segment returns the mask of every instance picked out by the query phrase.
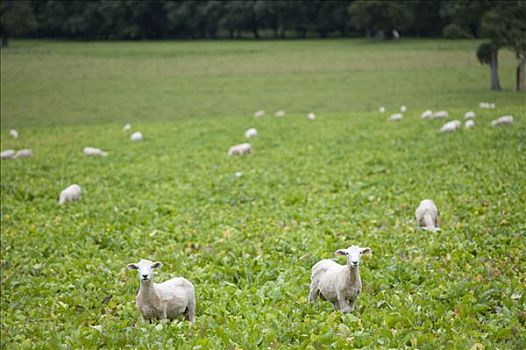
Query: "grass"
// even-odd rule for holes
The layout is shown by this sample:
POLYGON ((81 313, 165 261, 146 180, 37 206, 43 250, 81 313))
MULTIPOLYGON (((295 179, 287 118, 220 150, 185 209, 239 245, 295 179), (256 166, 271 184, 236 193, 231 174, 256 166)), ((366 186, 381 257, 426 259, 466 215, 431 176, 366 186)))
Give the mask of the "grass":
MULTIPOLYGON (((386 44, 355 40, 275 42, 77 43, 18 41, 2 57, 2 149, 32 148, 35 158, 1 161, 1 318, 1 348, 245 348, 399 348, 520 349, 526 347, 526 235, 525 118, 524 96, 508 91, 497 94, 486 91, 488 71, 473 60, 474 42, 406 41, 386 44), (138 276, 124 267, 143 258, 164 262, 156 281, 182 274, 196 285, 197 315, 195 327, 183 322, 144 324, 134 304, 138 276), (342 315, 325 301, 313 306, 307 303, 310 267, 321 258, 334 258, 334 250, 355 244, 373 248, 372 258, 363 258, 361 270, 364 287, 354 314, 342 315), (443 135, 437 132, 443 121, 420 121, 419 114, 426 107, 448 109, 452 118, 460 119, 466 110, 476 110, 476 129, 443 135), (431 234, 417 230, 413 217, 416 206, 423 198, 433 198, 441 212, 441 233, 431 234), (244 141, 243 131, 256 126, 259 136, 253 140, 254 154, 232 159, 225 155, 230 145, 244 141), (56 202, 59 191, 74 182, 85 189, 82 201, 58 208, 56 202), (387 123, 387 115, 375 112, 382 103, 392 112, 403 102, 410 109, 401 123, 387 123), (120 127, 128 121, 145 135, 144 143, 131 143, 120 127), (261 108, 272 111, 282 108, 290 112, 286 117, 254 119, 250 114, 261 108), (84 158, 81 148, 90 145, 110 151, 109 158, 84 158), (505 113, 516 117, 513 126, 489 128, 489 121, 505 113), (478 101, 497 102, 497 110, 479 110, 478 101), (16 141, 7 137, 9 127, 16 127, 20 134, 16 141), (319 115, 315 122, 308 121, 304 113, 311 109, 319 115)), ((503 85, 512 86, 513 56, 501 55, 503 85)))

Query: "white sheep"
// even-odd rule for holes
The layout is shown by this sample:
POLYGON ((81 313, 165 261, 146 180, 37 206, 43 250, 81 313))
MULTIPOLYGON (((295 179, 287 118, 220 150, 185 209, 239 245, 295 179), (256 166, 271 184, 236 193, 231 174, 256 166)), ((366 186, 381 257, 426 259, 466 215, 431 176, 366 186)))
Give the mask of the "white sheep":
POLYGON ((386 107, 383 106, 379 107, 379 111, 380 113, 384 113, 385 112, 385 108, 386 107))
POLYGON ((311 272, 311 281, 309 297, 309 301, 315 304, 319 295, 323 299, 333 303, 335 309, 347 313, 352 312, 357 298, 362 289, 362 285, 359 271, 359 267, 361 256, 365 253, 372 253, 371 248, 362 248, 354 245, 346 249, 340 249, 335 252, 336 255, 347 256, 347 265, 341 265, 332 260, 326 259, 320 261, 313 266, 311 272))
POLYGON ((512 123, 513 121, 513 116, 502 116, 497 119, 491 122, 491 126, 495 127, 496 126, 507 125, 512 123))
POLYGON ((252 151, 251 145, 248 143, 242 143, 244 144, 240 144, 232 146, 229 150, 228 153, 229 156, 236 155, 243 155, 250 154, 252 151))
POLYGON ((16 152, 14 150, 10 149, 6 150, 5 150, 0 153, 0 159, 9 159, 14 157, 16 152))
POLYGON ((405 113, 407 111, 407 107, 404 105, 403 104, 400 108, 400 112, 403 113, 405 113))
POLYGON ((18 134, 17 130, 11 129, 9 133, 10 136, 15 139, 18 138, 18 134))
POLYGON ((311 120, 312 121, 316 119, 316 115, 313 113, 311 112, 307 114, 308 121, 309 120, 311 120))
POLYGON ((23 149, 18 151, 17 151, 13 158, 32 158, 33 154, 32 150, 28 149, 23 149))
POLYGON ((275 111, 275 116, 278 117, 284 117, 285 115, 285 111, 281 110, 276 112, 275 111))
POLYGON ((140 283, 140 287, 136 299, 136 306, 145 320, 151 320, 158 319, 162 320, 167 319, 172 320, 183 314, 189 322, 194 323, 195 319, 195 292, 193 284, 183 277, 176 277, 159 284, 153 282, 154 276, 154 269, 161 268, 163 263, 141 259, 139 263, 127 265, 128 269, 133 270, 137 270, 140 283))
POLYGON ((433 232, 440 231, 440 228, 438 226, 438 214, 439 216, 438 210, 434 202, 430 199, 426 199, 421 201, 415 212, 415 216, 419 226, 423 230, 427 230, 433 232))
POLYGON ((67 202, 76 201, 80 200, 81 194, 81 189, 79 185, 75 184, 69 186, 60 193, 59 200, 58 204, 61 205, 65 204, 67 202))
POLYGON ((432 111, 428 109, 423 112, 422 111, 421 118, 422 119, 429 119, 433 117, 433 113, 432 111))
POLYGON ((476 116, 474 111, 470 111, 466 112, 464 116, 466 120, 467 119, 472 119, 476 117, 474 116, 476 116))
POLYGON ((464 125, 465 128, 470 129, 474 127, 475 125, 474 121, 471 119, 470 119, 466 121, 464 125))
POLYGON ((141 132, 135 132, 130 136, 130 140, 133 141, 141 141, 143 140, 143 136, 141 132))
POLYGON ((125 124, 122 130, 125 131, 130 131, 131 129, 131 125, 129 124, 125 124))
POLYGON ((443 125, 440 130, 440 132, 451 132, 455 131, 461 127, 461 122, 457 120, 453 120, 453 121, 448 122, 443 125))
POLYGON ((447 118, 448 116, 448 112, 444 110, 440 110, 442 111, 438 111, 433 113, 433 117, 434 119, 443 118, 447 118))
POLYGON ((257 130, 254 128, 250 128, 245 131, 245 137, 248 138, 256 137, 257 135, 257 130))
POLYGON ((86 156, 98 156, 107 157, 108 153, 98 148, 90 147, 84 147, 83 152, 86 156))
POLYGON ((264 116, 265 115, 265 111, 261 110, 258 111, 257 110, 254 114, 255 119, 256 118, 260 118, 264 116))
POLYGON ((495 104, 493 103, 484 102, 480 102, 479 105, 480 108, 490 109, 494 109, 495 108, 495 104))
POLYGON ((403 115, 400 113, 395 113, 397 114, 392 114, 389 118, 388 120, 391 121, 401 121, 403 119, 403 115))

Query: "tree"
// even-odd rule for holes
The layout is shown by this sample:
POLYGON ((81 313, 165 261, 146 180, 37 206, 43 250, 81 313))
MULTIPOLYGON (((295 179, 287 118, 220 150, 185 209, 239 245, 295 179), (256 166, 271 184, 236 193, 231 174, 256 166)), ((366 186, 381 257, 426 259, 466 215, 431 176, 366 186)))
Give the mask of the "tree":
POLYGON ((352 22, 356 28, 368 31, 382 32, 385 39, 393 39, 392 30, 404 30, 410 27, 415 19, 410 7, 411 3, 402 1, 376 1, 359 0, 354 2, 350 5, 348 10, 351 16, 352 22))
POLYGON ((0 4, 0 12, 1 22, 0 26, 1 44, 2 47, 8 47, 9 39, 14 36, 21 36, 33 30, 37 27, 37 23, 32 11, 32 7, 30 1, 13 1, 3 0, 0 4))
POLYGON ((489 65, 490 69, 491 90, 495 90, 496 91, 501 90, 500 82, 498 72, 498 53, 499 47, 492 43, 483 43, 479 45, 476 53, 477 57, 481 64, 485 64, 489 65))
POLYGON ((526 1, 522 0, 513 0, 515 1, 499 2, 497 6, 485 14, 481 21, 481 28, 483 33, 489 37, 494 46, 507 48, 514 52, 518 60, 516 72, 516 91, 523 91, 525 87, 524 81, 525 77, 526 51, 526 1))

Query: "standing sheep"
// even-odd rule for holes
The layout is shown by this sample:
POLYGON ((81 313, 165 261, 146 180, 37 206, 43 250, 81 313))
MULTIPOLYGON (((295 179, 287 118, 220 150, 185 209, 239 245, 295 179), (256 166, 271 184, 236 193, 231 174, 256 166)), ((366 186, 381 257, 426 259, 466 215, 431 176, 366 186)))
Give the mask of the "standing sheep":
POLYGON ((265 111, 261 110, 258 111, 257 110, 254 114, 255 119, 256 118, 260 118, 264 116, 265 115, 265 111))
POLYGON ((11 129, 9 133, 10 136, 15 139, 18 138, 18 134, 17 130, 13 129, 11 129))
POLYGON ((309 114, 308 112, 307 118, 312 121, 316 119, 316 115, 314 113, 310 112, 309 114))
POLYGON ((245 131, 245 137, 248 138, 256 137, 257 135, 257 130, 254 128, 250 128, 245 131))
POLYGON ((392 114, 389 118, 388 120, 391 121, 401 121, 403 119, 403 115, 400 113, 395 113, 397 114, 392 114))
POLYGON ((122 130, 126 132, 131 130, 131 125, 129 124, 125 124, 122 130))
POLYGON ((354 245, 346 249, 340 249, 335 252, 336 255, 347 256, 347 265, 340 265, 332 260, 326 259, 320 261, 313 266, 311 272, 311 281, 309 297, 309 301, 315 304, 319 295, 323 299, 333 303, 335 309, 347 313, 352 312, 357 298, 362 289, 362 285, 359 271, 359 267, 361 256, 365 253, 372 253, 371 248, 362 248, 354 245))
POLYGON ((421 201, 415 212, 415 216, 417 221, 419 225, 422 230, 427 230, 433 232, 440 231, 440 228, 438 226, 438 217, 439 215, 438 210, 434 202, 430 199, 426 199, 421 201))
POLYGON ((137 270, 140 283, 140 287, 136 299, 136 306, 145 320, 149 320, 158 319, 162 320, 167 319, 172 320, 183 314, 189 322, 194 323, 195 319, 195 293, 193 283, 182 277, 176 277, 159 284, 153 282, 154 276, 154 269, 162 268, 162 263, 141 259, 139 263, 133 263, 126 266, 131 270, 137 270))
POLYGON ((275 111, 275 116, 278 117, 284 117, 285 115, 285 111, 281 110, 276 112, 275 111))
POLYGON ((476 117, 474 116, 476 116, 474 111, 470 111, 466 112, 464 116, 466 120, 467 119, 472 119, 476 117))
POLYGON ((474 127, 474 125, 475 125, 473 120, 471 119, 470 119, 466 121, 464 126, 466 127, 464 128, 470 129, 474 127))
POLYGON ((496 126, 507 125, 512 123, 513 121, 513 116, 502 116, 497 119, 491 122, 491 126, 495 127, 496 126))
POLYGON ((444 110, 440 110, 442 111, 438 111, 433 113, 433 117, 434 119, 443 118, 447 118, 448 116, 448 112, 444 110))
POLYGON ((75 184, 69 186, 60 193, 59 200, 58 204, 61 205, 65 204, 67 202, 76 201, 80 200, 81 194, 81 189, 79 185, 75 184))
POLYGON ((10 159, 14 157, 16 153, 15 152, 14 150, 8 149, 10 150, 5 150, 0 153, 0 159, 10 159))
POLYGON ((141 132, 135 132, 130 136, 130 140, 133 141, 141 141, 143 140, 143 136, 141 132))
POLYGON ((384 113, 385 112, 385 108, 386 107, 383 106, 379 107, 379 111, 380 113, 384 113))
POLYGON ((405 113, 407 111, 407 107, 404 105, 403 104, 400 108, 400 112, 403 113, 405 113))
POLYGON ((432 111, 428 109, 423 112, 422 111, 421 118, 422 119, 429 119, 433 118, 433 113, 432 111))

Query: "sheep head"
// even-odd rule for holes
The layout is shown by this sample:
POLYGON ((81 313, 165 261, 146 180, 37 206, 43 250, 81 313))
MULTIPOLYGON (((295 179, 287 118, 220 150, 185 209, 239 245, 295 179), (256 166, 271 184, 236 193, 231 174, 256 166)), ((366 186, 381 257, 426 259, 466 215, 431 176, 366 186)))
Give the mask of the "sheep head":
POLYGON ((163 267, 161 262, 153 262, 145 259, 141 259, 139 263, 134 263, 127 265, 127 268, 131 270, 137 270, 139 279, 141 282, 146 281, 153 281, 154 271, 152 270, 163 267))
POLYGON ((357 268, 360 263, 362 255, 368 253, 372 253, 372 249, 368 247, 363 248, 358 246, 353 245, 346 249, 339 249, 334 253, 337 255, 347 256, 348 265, 352 268, 357 268))

